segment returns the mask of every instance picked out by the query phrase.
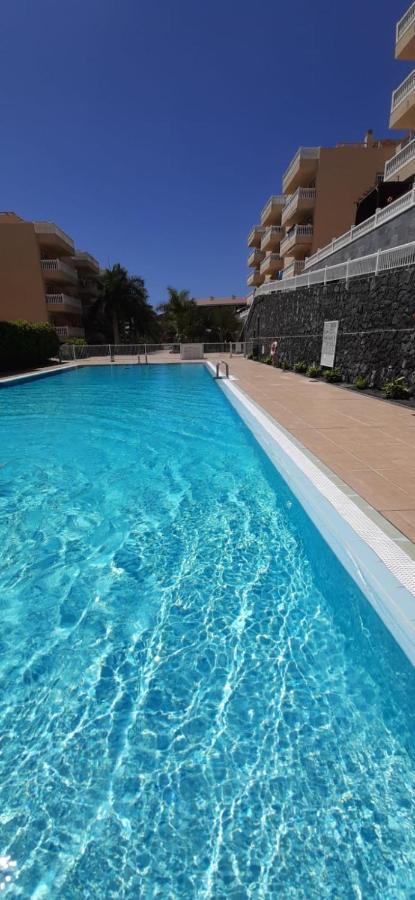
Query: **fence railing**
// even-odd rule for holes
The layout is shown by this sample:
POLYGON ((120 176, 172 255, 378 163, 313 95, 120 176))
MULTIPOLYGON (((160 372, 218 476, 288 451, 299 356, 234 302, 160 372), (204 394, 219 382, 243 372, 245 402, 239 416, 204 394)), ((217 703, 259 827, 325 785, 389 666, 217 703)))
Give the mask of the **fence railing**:
POLYGON ((398 22, 396 28, 396 40, 398 41, 410 26, 415 20, 415 3, 412 3, 411 7, 410 7, 398 22))
POLYGON ((305 261, 305 267, 307 271, 311 266, 352 242, 363 235, 371 231, 415 205, 415 187, 413 189, 382 209, 377 210, 375 214, 360 224, 352 227, 349 231, 335 239, 332 242, 316 252, 305 261))
POLYGON ((369 255, 337 264, 287 279, 266 283, 256 289, 255 296, 276 292, 296 290, 296 289, 339 280, 346 280, 364 275, 375 274, 392 269, 415 265, 415 241, 392 249, 381 250, 369 255))
POLYGON ((415 87, 415 69, 409 75, 393 93, 392 96, 392 100, 391 111, 393 112, 398 106, 412 91, 415 87))
POLYGON ((398 171, 398 170, 415 157, 415 139, 412 139, 385 164, 385 180, 387 180, 398 171))
MULTIPOLYGON (((125 344, 110 344, 82 345, 67 343, 60 346, 60 357, 62 361, 100 359, 115 361, 127 359, 142 363, 155 362, 168 362, 170 357, 180 357, 181 343, 171 343, 155 344, 147 343, 125 344)), ((215 343, 209 342, 203 344, 203 354, 207 357, 214 354, 245 355, 246 343, 238 340, 230 342, 219 342, 215 343)))

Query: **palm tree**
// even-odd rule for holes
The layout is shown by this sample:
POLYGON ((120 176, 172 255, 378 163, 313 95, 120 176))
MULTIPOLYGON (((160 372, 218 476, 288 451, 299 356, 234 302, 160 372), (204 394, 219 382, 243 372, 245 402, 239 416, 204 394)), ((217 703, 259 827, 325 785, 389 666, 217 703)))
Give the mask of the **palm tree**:
POLYGON ((188 290, 182 290, 178 291, 171 287, 167 288, 169 297, 167 303, 161 305, 159 309, 163 316, 164 323, 167 329, 174 337, 179 342, 192 339, 196 336, 199 330, 199 311, 194 301, 190 299, 188 290))
POLYGON ((149 303, 147 291, 143 279, 137 276, 131 276, 126 269, 118 263, 110 268, 105 269, 102 278, 102 293, 91 309, 91 323, 100 324, 105 334, 112 334, 113 344, 119 344, 122 340, 148 336, 155 337, 158 332, 158 325, 156 313, 149 303))

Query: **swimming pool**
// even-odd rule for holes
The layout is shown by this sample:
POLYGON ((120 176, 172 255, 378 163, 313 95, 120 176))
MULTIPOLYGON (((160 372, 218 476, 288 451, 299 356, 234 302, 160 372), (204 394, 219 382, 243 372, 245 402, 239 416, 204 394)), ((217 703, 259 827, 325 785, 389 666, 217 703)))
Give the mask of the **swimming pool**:
POLYGON ((289 898, 407 898, 415 894, 415 757, 414 670, 203 366, 89 367, 0 391, 1 678, 0 733, 1 845, 5 887, 16 896, 50 897, 289 898))

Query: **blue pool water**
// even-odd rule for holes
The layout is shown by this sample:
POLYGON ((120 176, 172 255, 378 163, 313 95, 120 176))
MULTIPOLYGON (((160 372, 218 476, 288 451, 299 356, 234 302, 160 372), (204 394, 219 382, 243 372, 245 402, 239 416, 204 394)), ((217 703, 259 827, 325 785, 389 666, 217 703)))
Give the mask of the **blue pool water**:
POLYGON ((42 898, 327 898, 415 898, 415 736, 414 672, 368 604, 332 554, 209 374, 200 366, 88 368, 0 390, 0 678, 0 856, 0 881, 11 896, 42 898))

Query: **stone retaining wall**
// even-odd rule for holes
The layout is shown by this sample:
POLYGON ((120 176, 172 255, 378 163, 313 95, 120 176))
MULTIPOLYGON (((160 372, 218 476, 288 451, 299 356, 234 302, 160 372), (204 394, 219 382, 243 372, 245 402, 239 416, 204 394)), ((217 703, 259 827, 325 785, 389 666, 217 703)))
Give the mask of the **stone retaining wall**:
MULTIPOLYGON (((340 282, 259 296, 255 300, 246 324, 245 339, 254 341, 260 352, 265 344, 257 339, 264 336, 278 338, 278 353, 280 362, 286 361, 291 364, 303 359, 308 363, 320 361, 324 320, 340 320, 335 365, 341 368, 345 380, 352 383, 359 374, 368 377, 371 386, 380 387, 391 378, 403 375, 409 383, 415 384, 415 267, 397 269, 375 276, 351 279, 348 284, 340 282)), ((268 341, 264 353, 269 353, 268 341)))

